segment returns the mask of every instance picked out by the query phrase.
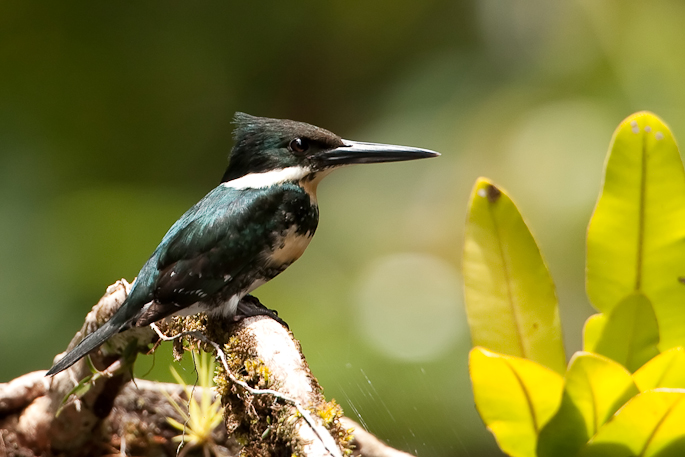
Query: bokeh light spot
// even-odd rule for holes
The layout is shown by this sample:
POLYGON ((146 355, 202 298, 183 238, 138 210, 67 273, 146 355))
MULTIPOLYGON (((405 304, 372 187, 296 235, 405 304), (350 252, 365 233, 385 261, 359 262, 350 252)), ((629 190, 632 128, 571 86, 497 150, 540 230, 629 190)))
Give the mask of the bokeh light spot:
POLYGON ((611 116, 599 106, 587 100, 567 100, 546 104, 526 114, 512 132, 505 165, 514 175, 524 177, 516 187, 508 189, 522 201, 535 201, 549 214, 556 213, 563 217, 575 217, 575 211, 585 211, 593 205, 600 185, 603 160, 614 128, 611 116))
POLYGON ((408 361, 426 361, 436 359, 452 348, 455 342, 466 334, 466 326, 464 317, 459 275, 452 265, 434 256, 420 253, 404 253, 382 257, 372 262, 362 273, 358 281, 355 294, 356 316, 359 322, 357 327, 367 342, 377 350, 392 358, 408 361))

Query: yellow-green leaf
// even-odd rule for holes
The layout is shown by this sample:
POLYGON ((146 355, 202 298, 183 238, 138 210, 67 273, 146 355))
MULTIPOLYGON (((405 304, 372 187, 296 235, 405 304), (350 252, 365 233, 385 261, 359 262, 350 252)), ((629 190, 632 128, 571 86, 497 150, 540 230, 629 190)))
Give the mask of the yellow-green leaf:
POLYGON ((596 354, 583 352, 574 354, 565 377, 565 384, 560 408, 555 415, 541 431, 538 444, 538 457, 574 457, 582 447, 613 414, 629 399, 638 393, 630 373, 621 365, 605 357, 596 354))
POLYGON ((592 315, 586 320, 583 331, 583 350, 589 352, 594 352, 597 344, 602 334, 605 325, 608 317, 604 314, 600 313, 592 315))
POLYGON ((685 455, 685 390, 677 389, 658 389, 642 393, 632 399, 613 417, 611 421, 602 426, 580 455, 584 457, 617 456, 664 457, 685 455))
POLYGON ((652 359, 632 375, 639 390, 642 391, 659 388, 685 388, 685 350, 681 347, 676 347, 665 352, 652 359))
POLYGON ((655 314, 649 301, 642 293, 634 293, 622 300, 605 318, 591 317, 590 328, 586 323, 585 349, 605 356, 620 363, 632 372, 636 370, 659 353, 657 347, 659 340, 659 333, 655 314), (591 335, 586 335, 589 329, 591 335))
POLYGON ((557 373, 543 366, 529 360, 495 353, 480 347, 471 349, 469 367, 476 406, 485 424, 496 438, 500 447, 504 452, 513 457, 535 457, 536 444, 539 431, 555 412, 560 402, 563 383, 563 378, 557 373))
POLYGON ((553 282, 536 243, 513 202, 503 191, 481 177, 476 183, 472 193, 466 229, 463 264, 466 309, 474 346, 482 346, 497 352, 530 359, 561 373, 565 371, 565 358, 556 296, 553 282))
POLYGON ((652 303, 660 329, 660 346, 662 350, 685 344, 685 286, 678 281, 685 273, 685 173, 675 141, 668 127, 656 116, 647 112, 641 112, 630 116, 621 123, 614 134, 606 166, 603 188, 588 228, 587 245, 587 292, 594 306, 606 314, 625 297, 634 292, 642 292, 652 303))
POLYGON ((85 377, 78 382, 72 389, 62 400, 58 409, 55 414, 56 416, 60 415, 63 409, 67 404, 72 395, 79 399, 80 399, 86 395, 94 385, 93 377, 94 379, 95 375, 93 374, 85 377))

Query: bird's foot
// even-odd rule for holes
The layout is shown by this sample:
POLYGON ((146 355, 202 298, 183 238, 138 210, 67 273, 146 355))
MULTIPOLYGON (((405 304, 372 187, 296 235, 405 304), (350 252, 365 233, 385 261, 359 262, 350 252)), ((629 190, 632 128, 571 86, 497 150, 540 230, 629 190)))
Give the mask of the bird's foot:
POLYGON ((267 316, 275 320, 289 330, 288 324, 278 316, 277 310, 272 310, 264 306, 259 300, 259 299, 251 295, 247 295, 242 298, 238 304, 236 315, 234 317, 234 321, 237 322, 245 318, 249 317, 262 315, 267 316))

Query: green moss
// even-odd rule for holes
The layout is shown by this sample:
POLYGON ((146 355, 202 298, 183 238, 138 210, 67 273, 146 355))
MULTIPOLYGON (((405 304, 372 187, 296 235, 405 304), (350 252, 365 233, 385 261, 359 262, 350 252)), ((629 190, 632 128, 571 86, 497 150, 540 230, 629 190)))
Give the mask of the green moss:
MULTIPOLYGON (((222 403, 226 407, 224 420, 228 434, 232 435, 242 446, 241 455, 248 457, 272 456, 274 450, 278 450, 279 455, 303 455, 302 445, 295 432, 295 426, 303 420, 297 413, 293 414, 293 408, 269 395, 251 395, 230 380, 221 361, 217 360, 214 381, 222 403)), ((228 368, 234 377, 254 388, 278 390, 278 386, 270 369, 257 356, 254 339, 250 333, 241 330, 231 322, 218 319, 209 319, 203 314, 193 316, 174 318, 161 329, 168 335, 177 335, 183 332, 197 331, 223 347, 228 368)), ((321 418, 324 425, 338 442, 346 455, 351 455, 351 434, 341 426, 339 419, 343 416, 342 408, 334 401, 326 402, 317 381, 311 374, 305 362, 305 367, 312 382, 315 394, 315 404, 311 409, 313 414, 321 418)), ((213 347, 189 335, 178 339, 174 347, 176 357, 181 357, 184 352, 195 348, 211 353, 215 352, 213 347)))
POLYGON ((332 436, 339 444, 345 455, 352 455, 352 449, 351 442, 353 438, 351 431, 343 427, 340 420, 344 415, 342 408, 333 398, 330 402, 323 402, 316 406, 316 414, 322 419, 324 427, 330 432, 332 436))

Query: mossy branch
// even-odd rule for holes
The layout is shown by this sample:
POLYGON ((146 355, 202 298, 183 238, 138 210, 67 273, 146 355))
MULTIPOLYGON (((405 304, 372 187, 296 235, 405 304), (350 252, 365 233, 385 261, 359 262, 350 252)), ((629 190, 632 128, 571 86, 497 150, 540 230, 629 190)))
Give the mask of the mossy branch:
MULTIPOLYGON (((216 374, 217 394, 226 408, 224 427, 218 427, 212 438, 214 455, 233 455, 256 456, 279 455, 322 456, 328 455, 403 456, 409 455, 387 447, 370 434, 353 432, 359 426, 343 416, 339 404, 325 401, 321 388, 309 369, 298 342, 290 332, 274 320, 263 316, 248 318, 238 323, 207 318, 203 314, 174 320, 158 325, 161 333, 175 339, 175 352, 179 354, 186 348, 198 348, 216 355, 220 364, 216 374)), ((134 452, 138 455, 177 455, 177 447, 173 439, 178 433, 166 420, 184 421, 165 395, 174 394, 183 405, 183 386, 139 380, 132 382, 131 371, 137 352, 149 350, 149 345, 159 339, 152 328, 143 328, 119 334, 85 359, 53 377, 45 378, 45 371, 30 373, 0 386, 0 454, 9 456, 56 455, 74 456, 134 452)), ((87 316, 83 327, 68 346, 72 348, 86 335, 100 326, 121 306, 131 286, 123 280, 109 287, 105 295, 87 316)))

